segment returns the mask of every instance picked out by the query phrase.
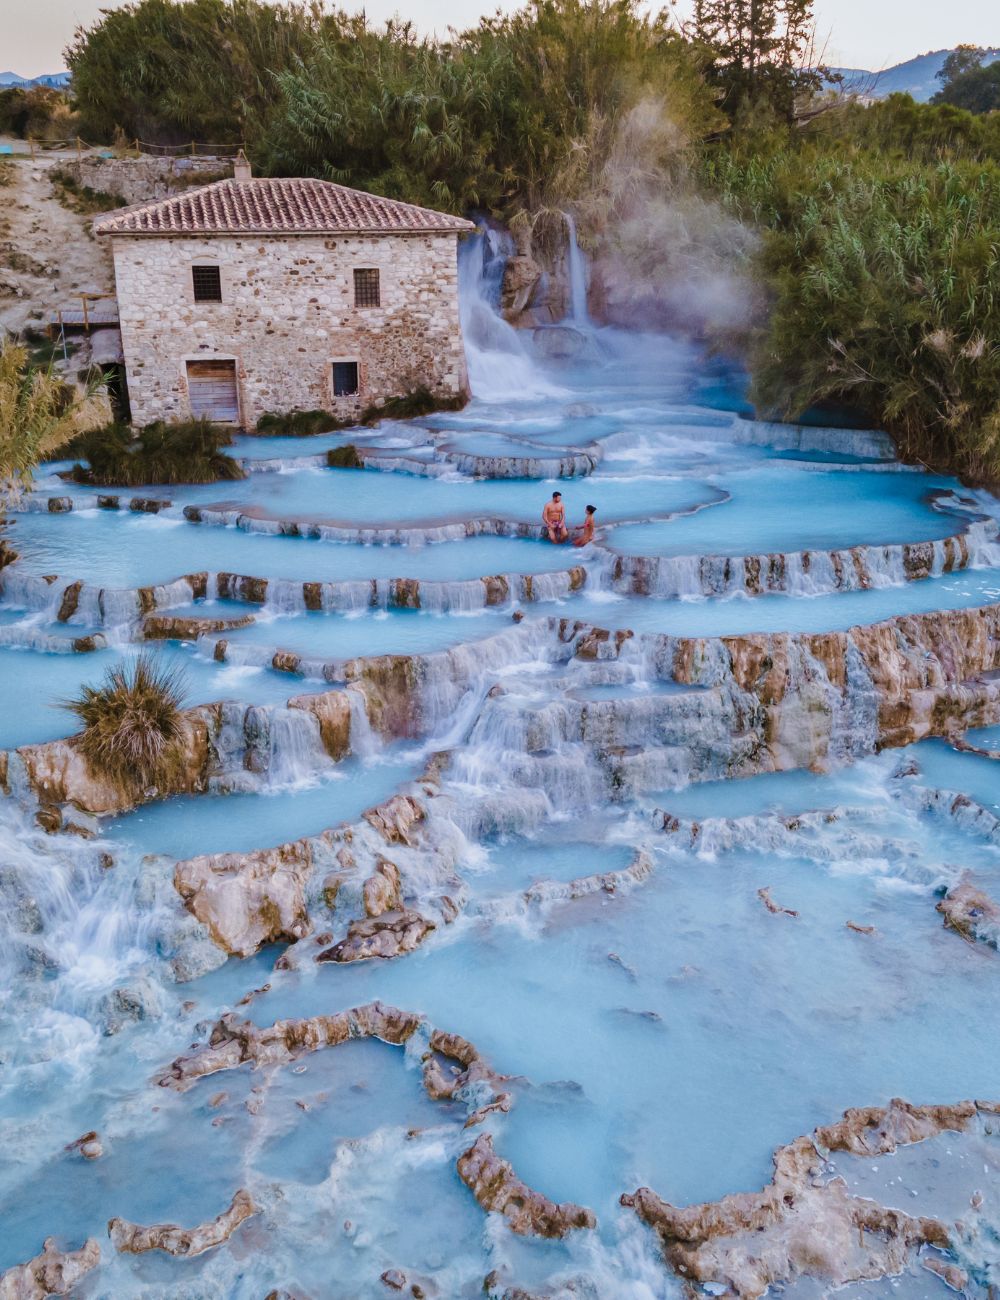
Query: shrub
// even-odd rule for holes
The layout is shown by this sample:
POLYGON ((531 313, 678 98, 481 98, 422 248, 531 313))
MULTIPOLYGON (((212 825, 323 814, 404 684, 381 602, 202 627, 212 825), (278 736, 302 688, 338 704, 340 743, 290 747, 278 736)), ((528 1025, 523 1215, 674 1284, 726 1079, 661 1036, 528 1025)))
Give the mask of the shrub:
POLYGON ((182 734, 182 710, 186 687, 182 673, 159 663, 155 655, 143 653, 130 662, 109 668, 100 687, 82 686, 79 696, 63 704, 84 726, 76 741, 91 770, 126 792, 139 791, 163 781, 177 755, 177 746, 182 734))
POLYGON ((68 139, 76 134, 78 123, 69 106, 67 95, 60 90, 43 86, 12 86, 0 91, 0 133, 13 135, 21 138, 68 139))
POLYGON ((76 481, 98 485, 132 487, 150 484, 206 483, 244 478, 244 472, 238 463, 220 450, 232 442, 230 431, 203 418, 173 423, 155 422, 142 429, 136 438, 126 424, 112 423, 77 438, 69 448, 70 454, 88 461, 87 466, 78 464, 72 473, 76 481))
POLYGON ((364 464, 353 444, 348 444, 341 447, 328 450, 327 455, 327 465, 331 468, 344 468, 357 469, 364 468, 364 464))
POLYGON ((1000 298, 996 291, 1000 269, 1000 166, 986 162, 956 161, 932 166, 865 153, 847 159, 792 148, 767 159, 731 160, 716 167, 715 178, 738 214, 765 230, 757 267, 773 301, 770 317, 758 332, 753 350, 754 401, 795 419, 808 407, 822 401, 846 404, 890 431, 905 458, 960 472, 977 481, 1000 481, 1000 298))
POLYGON ((256 429, 257 434, 271 436, 306 436, 341 430, 350 426, 350 421, 341 419, 322 409, 315 409, 306 411, 296 410, 282 414, 270 412, 264 414, 257 422, 256 429))
POLYGON ((380 405, 370 405, 362 413, 360 423, 368 425, 384 419, 413 419, 422 417, 437 411, 450 411, 461 410, 466 401, 460 397, 437 398, 426 386, 420 386, 404 395, 390 398, 380 405))

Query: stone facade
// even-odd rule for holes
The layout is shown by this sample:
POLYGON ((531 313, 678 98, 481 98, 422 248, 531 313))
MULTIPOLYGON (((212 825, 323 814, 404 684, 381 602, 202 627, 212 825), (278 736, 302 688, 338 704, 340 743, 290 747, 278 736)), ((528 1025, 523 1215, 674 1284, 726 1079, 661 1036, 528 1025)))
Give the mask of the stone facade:
POLYGON ((442 398, 468 395, 467 375, 459 319, 456 233, 390 233, 359 235, 112 235, 121 333, 134 423, 188 418, 187 363, 232 360, 236 363, 241 425, 250 429, 264 413, 323 408, 343 418, 355 417, 364 407, 424 386, 442 398), (196 266, 216 266, 220 269, 221 302, 194 302, 192 268, 196 266), (379 271, 380 307, 355 307, 353 270, 373 267, 379 271), (357 362, 360 391, 354 396, 333 397, 333 362, 357 362))
POLYGON ((161 157, 146 155, 135 157, 104 157, 100 155, 85 155, 80 159, 60 162, 60 169, 69 175, 81 186, 120 197, 126 204, 140 203, 169 197, 180 190, 231 175, 233 170, 232 160, 218 157, 161 157))

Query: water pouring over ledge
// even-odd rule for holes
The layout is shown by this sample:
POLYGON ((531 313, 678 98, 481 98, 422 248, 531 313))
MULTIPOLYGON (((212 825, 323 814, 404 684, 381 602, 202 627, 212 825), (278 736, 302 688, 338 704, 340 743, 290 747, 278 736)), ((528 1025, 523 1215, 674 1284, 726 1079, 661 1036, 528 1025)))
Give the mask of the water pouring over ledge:
MULTIPOLYGON (((28 810, 2 823, 0 963, 11 997, 0 1011, 0 1100, 9 1157, 0 1173, 0 1271, 35 1256, 50 1232, 66 1247, 99 1238, 102 1260, 80 1292, 119 1297, 222 1295, 255 1300, 272 1290, 365 1300, 390 1293, 382 1274, 439 1297, 526 1290, 607 1300, 679 1300, 681 1283, 649 1229, 617 1199, 642 1184, 679 1205, 766 1186, 772 1149, 835 1119, 843 1107, 997 1096, 997 952, 943 928, 937 905, 967 867, 983 890, 1000 896, 1000 849, 988 818, 995 759, 918 745, 885 752, 833 773, 798 769, 733 780, 739 756, 760 749, 752 670, 781 651, 780 638, 745 643, 747 676, 736 684, 717 639, 701 642, 698 689, 673 681, 670 643, 653 648, 626 630, 720 633, 797 626, 816 632, 952 603, 990 603, 991 567, 854 592, 684 603, 591 591, 556 608, 623 631, 575 656, 560 635, 536 636, 530 616, 492 643, 469 644, 482 613, 462 626, 442 653, 354 667, 353 708, 368 682, 373 717, 431 718, 417 758, 400 758, 400 802, 386 810, 386 763, 321 758, 333 780, 305 785, 316 729, 270 725, 280 794, 258 792, 265 711, 230 709, 227 739, 240 752, 238 796, 202 795, 192 822, 175 829, 169 804, 155 802, 94 838, 44 834, 28 810), (367 1038, 194 1081, 184 1093, 149 1082, 174 1060, 200 1052, 223 1013, 262 1027, 362 1007, 379 998, 471 1042, 508 1081, 515 1105, 486 1115, 496 1150, 531 1190, 592 1209, 599 1223, 561 1238, 522 1238, 476 1198, 456 1168, 484 1125, 463 1126, 471 1108, 490 1099, 483 1079, 464 1081, 469 1096, 435 1102, 422 1082, 428 1025, 400 1046, 367 1038), (176 853, 201 855, 219 849, 182 878, 265 917, 290 899, 311 927, 229 960, 175 889, 176 853), (257 1213, 197 1259, 119 1252, 104 1231, 109 1217, 192 1227, 220 1215, 238 1187, 247 1189, 257 1213), (434 922, 418 949, 397 958, 316 962, 319 954, 410 912, 434 922), (65 1147, 97 1129, 104 1153, 94 1162, 65 1147), (437 775, 426 750, 452 752, 437 775), (407 821, 408 797, 424 810, 423 820, 407 821)), ((492 307, 478 361, 498 395, 449 418, 451 428, 556 432, 578 421, 607 421, 642 502, 653 502, 650 475, 698 461, 698 483, 737 461, 750 490, 731 539, 738 553, 760 554, 771 523, 754 520, 754 501, 830 492, 829 468, 800 474, 761 449, 737 450, 730 422, 679 405, 697 357, 666 340, 623 340, 652 359, 642 376, 559 371, 564 394, 532 386, 541 367, 492 307), (570 400, 601 413, 566 416, 570 400)), ((903 1251, 894 1281, 856 1284, 855 1300, 947 1294, 920 1260, 942 1260, 968 1270, 968 1295, 984 1300, 995 1274, 997 1138, 972 1128, 865 1159, 839 1152, 835 1168, 865 1193, 906 1213, 961 1216, 973 1229, 950 1250, 903 1251)), ((784 742, 807 745, 831 709, 822 662, 836 635, 793 643, 784 742)), ((878 481, 841 473, 830 517, 846 544, 880 524, 878 481)), ((879 712, 869 664, 847 656, 841 722, 859 748, 874 745, 879 712)), ((356 476, 311 475, 313 491, 345 494, 360 513, 438 490, 411 476, 362 500, 356 476)), ((911 665, 929 700, 990 702, 988 679, 934 694, 942 663, 929 646, 911 665)), ((194 528, 198 568, 215 570, 261 540, 194 528)), ((937 521, 909 476, 889 476, 901 526, 937 521)), ((120 533, 95 517, 73 533, 97 580, 117 556, 97 553, 97 532, 120 533)), ((398 649, 365 599, 366 645, 344 645, 344 654, 398 649)), ((566 491, 571 510, 603 489, 600 473, 566 491)), ((40 515, 45 547, 76 523, 40 515)), ((890 656, 911 625, 891 625, 876 646, 890 656)), ((143 534, 179 546, 181 523, 143 534)), ((286 539, 306 566, 313 544, 286 539)), ((446 1086, 462 1062, 438 1059, 446 1086)), ((629 479, 615 486, 626 515, 629 479)), ((253 485, 267 505, 269 474, 253 485)))
POLYGON ((465 239, 459 246, 459 287, 460 313, 471 389, 474 397, 485 402, 525 401, 542 398, 566 398, 570 393, 552 382, 541 373, 522 335, 503 319, 500 310, 502 282, 507 260, 516 250, 510 232, 483 225, 476 234, 465 239))

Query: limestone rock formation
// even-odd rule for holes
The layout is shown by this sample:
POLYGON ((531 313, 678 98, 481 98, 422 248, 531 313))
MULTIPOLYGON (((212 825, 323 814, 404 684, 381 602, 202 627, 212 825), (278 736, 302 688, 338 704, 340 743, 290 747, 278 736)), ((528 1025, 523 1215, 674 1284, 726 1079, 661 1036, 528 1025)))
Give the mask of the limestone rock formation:
POLYGON ((518 254, 507 258, 504 269, 501 291, 501 309, 505 318, 513 324, 528 307, 543 275, 542 269, 532 257, 518 254))
POLYGON ((171 615, 167 613, 145 615, 142 625, 142 635, 147 640, 166 639, 195 640, 200 636, 219 632, 236 630, 251 625, 255 620, 252 614, 237 616, 219 617, 171 615))
POLYGON ((46 1297, 67 1295, 85 1275, 100 1263, 100 1247, 98 1242, 90 1237, 79 1250, 62 1252, 57 1249, 54 1238, 50 1237, 44 1240, 42 1253, 22 1265, 16 1266, 0 1274, 0 1300, 42 1300, 46 1297))
POLYGON ((413 828, 426 818, 426 810, 422 804, 411 795, 394 795, 384 803, 366 811, 364 817, 379 833, 388 844, 414 845, 413 828))
POLYGON ((393 910, 352 922, 345 938, 319 954, 315 960, 320 963, 332 962, 345 963, 374 958, 390 959, 414 951, 435 927, 434 923, 414 910, 393 910))
POLYGON ((183 1091, 206 1075, 248 1064, 255 1066, 287 1064, 306 1053, 336 1046, 351 1039, 372 1037, 399 1047, 407 1043, 419 1032, 426 1036, 427 1047, 423 1057, 423 1080, 426 1091, 433 1100, 466 1100, 473 1107, 465 1127, 479 1122, 489 1113, 509 1111, 511 1095, 502 1089, 503 1076, 495 1074, 473 1043, 463 1038, 428 1025, 422 1017, 376 1001, 329 1016, 318 1016, 310 1019, 278 1021, 264 1029, 228 1014, 214 1025, 207 1044, 196 1048, 190 1055, 177 1058, 156 1080, 159 1085, 183 1091), (451 1072, 446 1072, 444 1062, 452 1061, 451 1072))
POLYGON ((654 865, 651 855, 644 850, 638 850, 628 867, 621 870, 599 873, 577 878, 566 883, 547 880, 538 881, 525 890, 523 896, 527 902, 538 903, 582 898, 598 892, 613 893, 626 890, 646 879, 652 873, 654 865))
POLYGON ((240 1188, 235 1194, 229 1208, 214 1219, 189 1229, 172 1224, 139 1225, 117 1217, 108 1222, 108 1233, 118 1252, 136 1254, 158 1249, 176 1257, 191 1258, 219 1245, 228 1239, 240 1224, 258 1212, 249 1192, 240 1188))
POLYGON ((457 1166, 459 1175, 484 1210, 502 1213, 514 1233, 552 1238, 564 1237, 571 1230, 596 1227, 596 1218, 590 1209, 571 1203, 555 1203, 529 1187, 518 1178, 510 1164, 495 1154, 490 1134, 482 1133, 472 1146, 459 1157, 457 1166))
POLYGON ((1000 906, 988 895, 964 879, 949 891, 937 905, 936 910, 943 915, 945 927, 952 929, 970 942, 978 939, 996 948, 1000 947, 1000 906))
POLYGON ((825 1153, 841 1151, 863 1156, 884 1155, 947 1130, 965 1131, 980 1113, 994 1115, 997 1103, 965 1102, 942 1106, 915 1106, 895 1098, 887 1107, 850 1109, 841 1120, 775 1151, 773 1182, 759 1193, 734 1193, 714 1202, 677 1209, 646 1188, 621 1196, 659 1236, 667 1261, 691 1285, 721 1287, 741 1300, 757 1300, 772 1286, 806 1275, 833 1286, 898 1274, 906 1267, 912 1251, 926 1244, 947 1251, 951 1241, 950 1228, 935 1218, 915 1217, 865 1198, 851 1196, 842 1177, 822 1181, 825 1153))
POLYGON ((288 707, 303 710, 313 715, 317 720, 324 749, 334 761, 338 762, 350 753, 351 743, 351 717, 350 698, 345 691, 331 691, 326 693, 295 696, 288 701, 288 707))
POLYGON ((214 941, 229 955, 250 956, 266 943, 282 940, 294 941, 303 938, 312 930, 305 899, 305 884, 312 865, 309 839, 244 854, 232 853, 206 855, 178 862, 174 875, 175 888, 193 915, 207 926, 214 941))
MULTIPOLYGON (((29 784, 40 803, 56 805, 71 804, 80 811, 100 816, 119 813, 130 809, 136 802, 134 792, 123 789, 92 771, 74 740, 70 738, 21 747, 17 752, 23 763, 29 784)), ((158 797, 204 790, 209 757, 209 740, 206 710, 193 709, 185 712, 175 759, 156 792, 158 797)))
POLYGON ((400 875, 398 867, 388 859, 380 858, 372 875, 366 879, 362 887, 363 900, 366 916, 371 917, 378 917, 384 912, 401 910, 402 905, 400 875))
POLYGON ((248 1063, 256 1066, 287 1063, 308 1052, 335 1046, 354 1038, 372 1037, 398 1045, 408 1041, 421 1023, 420 1016, 377 1002, 373 1002, 344 1012, 302 1020, 277 1021, 271 1026, 259 1028, 250 1021, 239 1021, 231 1015, 224 1016, 213 1026, 208 1044, 195 1050, 190 1056, 180 1057, 157 1079, 161 1085, 184 1089, 197 1078, 248 1063))

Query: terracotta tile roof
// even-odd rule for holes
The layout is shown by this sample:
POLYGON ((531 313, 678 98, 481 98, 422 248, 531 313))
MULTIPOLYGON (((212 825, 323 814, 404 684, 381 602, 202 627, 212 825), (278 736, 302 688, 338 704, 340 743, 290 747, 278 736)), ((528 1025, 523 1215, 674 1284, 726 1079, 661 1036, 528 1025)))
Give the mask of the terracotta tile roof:
POLYGON ((133 205, 102 217, 94 222, 95 233, 146 236, 165 236, 195 234, 255 234, 402 233, 460 232, 474 228, 472 223, 456 217, 316 179, 254 179, 242 181, 228 179, 196 188, 166 199, 133 205))

